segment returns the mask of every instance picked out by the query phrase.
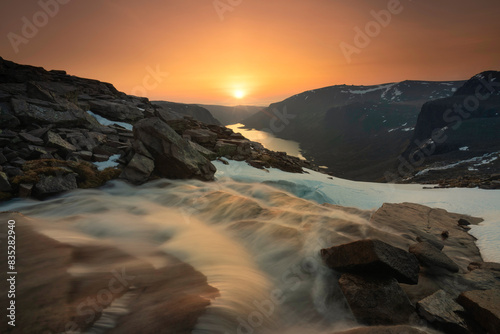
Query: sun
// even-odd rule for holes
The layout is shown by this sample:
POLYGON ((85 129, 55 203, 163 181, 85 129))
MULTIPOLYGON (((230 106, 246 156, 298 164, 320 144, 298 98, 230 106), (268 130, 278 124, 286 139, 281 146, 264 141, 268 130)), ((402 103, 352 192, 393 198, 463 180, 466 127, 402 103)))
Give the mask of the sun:
POLYGON ((244 91, 240 89, 238 89, 233 92, 233 96, 237 99, 242 99, 246 95, 244 91))

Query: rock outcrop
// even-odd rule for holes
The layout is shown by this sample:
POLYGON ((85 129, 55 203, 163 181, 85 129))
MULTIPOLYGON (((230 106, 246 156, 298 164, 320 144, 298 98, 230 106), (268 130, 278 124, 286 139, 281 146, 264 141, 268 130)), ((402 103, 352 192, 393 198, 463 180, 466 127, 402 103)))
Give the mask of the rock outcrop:
POLYGON ((137 122, 134 127, 134 140, 142 145, 136 145, 136 152, 145 157, 149 156, 153 158, 155 168, 154 169, 160 177, 171 178, 193 178, 208 181, 213 179, 216 168, 203 156, 197 151, 185 140, 181 137, 169 126, 159 118, 149 118, 137 122))
MULTIPOLYGON (((465 227, 479 223, 481 219, 452 213, 415 204, 404 203, 402 204, 385 204, 369 217, 370 225, 357 236, 361 239, 366 233, 378 239, 375 243, 383 246, 373 246, 374 240, 360 240, 338 245, 321 251, 325 264, 334 270, 339 277, 338 284, 353 315, 361 323, 372 327, 353 329, 352 333, 374 332, 391 333, 392 327, 383 328, 373 327, 378 324, 427 325, 441 332, 450 333, 474 333, 495 332, 491 324, 497 326, 500 285, 500 264, 482 262, 478 248, 474 245, 475 238, 468 234, 465 227), (421 265, 417 284, 402 283, 401 272, 408 272, 399 266, 399 261, 410 254, 417 267, 421 265), (403 255, 407 248, 416 255, 410 253, 403 255)), ((430 329, 425 331, 434 332, 430 329)))
POLYGON ((152 104, 148 99, 127 95, 117 90, 110 84, 68 75, 63 71, 47 71, 39 67, 20 65, 0 58, 0 201, 19 196, 36 196, 41 198, 79 187, 83 184, 100 186, 103 182, 85 182, 80 174, 73 179, 74 168, 62 165, 75 162, 99 163, 101 170, 110 165, 104 176, 95 167, 93 171, 96 181, 120 177, 135 184, 141 184, 157 177, 180 178, 196 178, 202 180, 212 180, 216 168, 208 161, 223 157, 243 161, 259 168, 275 167, 290 172, 302 172, 302 167, 315 168, 312 164, 279 152, 272 152, 220 125, 206 109, 197 106, 166 102, 152 104), (50 169, 23 167, 30 161, 41 161, 40 165, 50 169), (53 162, 55 166, 46 166, 46 161, 53 162), (131 130, 135 124, 136 128, 134 134, 131 130), (35 171, 41 174, 34 177, 35 171), (206 124, 195 118, 205 120, 206 124))

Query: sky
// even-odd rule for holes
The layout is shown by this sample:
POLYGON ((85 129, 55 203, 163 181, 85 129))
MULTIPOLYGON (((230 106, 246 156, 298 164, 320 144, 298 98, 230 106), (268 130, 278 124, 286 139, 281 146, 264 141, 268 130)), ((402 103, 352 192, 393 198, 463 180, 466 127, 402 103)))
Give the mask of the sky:
POLYGON ((64 70, 70 74, 112 83, 118 89, 128 94, 145 96, 153 100, 164 100, 187 103, 267 105, 304 91, 339 84, 369 85, 407 80, 464 80, 484 70, 500 70, 500 19, 500 1, 495 0, 267 0, 29 0, 0 0, 0 57, 20 63, 64 70))

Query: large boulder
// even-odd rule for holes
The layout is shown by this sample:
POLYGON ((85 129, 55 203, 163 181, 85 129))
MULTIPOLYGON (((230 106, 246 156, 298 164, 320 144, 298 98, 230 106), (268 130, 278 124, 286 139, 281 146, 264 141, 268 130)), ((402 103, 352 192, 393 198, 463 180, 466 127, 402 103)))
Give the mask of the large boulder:
POLYGON ((361 323, 369 325, 384 325, 405 324, 409 323, 411 316, 416 312, 408 298, 395 279, 385 276, 379 276, 363 277, 351 274, 343 274, 339 280, 340 287, 355 318, 361 323))
POLYGON ((144 112, 136 107, 129 105, 121 100, 120 103, 102 100, 88 100, 89 109, 93 112, 113 121, 130 122, 134 122, 143 118, 144 118, 144 112))
POLYGON ((155 165, 153 160, 147 157, 140 154, 136 153, 128 164, 124 169, 120 177, 129 181, 135 184, 141 184, 147 181, 151 175, 154 170, 155 165))
POLYGON ((379 274, 390 275, 397 279, 400 283, 414 284, 418 284, 419 264, 414 255, 379 240, 366 239, 321 250, 321 255, 327 266, 335 270, 343 272, 370 274, 379 274))
POLYGON ((454 301, 450 295, 442 290, 440 290, 435 293, 425 298, 417 303, 417 310, 420 315, 436 327, 448 333, 462 333, 464 334, 469 333, 466 322, 464 320, 459 314, 464 314, 465 312, 464 308, 454 301))
POLYGON ((473 315, 474 319, 491 334, 500 334, 500 289, 484 290, 480 290, 468 291, 461 294, 457 301, 460 304, 473 315))
POLYGON ((155 163, 155 171, 162 177, 177 179, 183 179, 194 178, 202 180, 213 180, 216 169, 210 162, 197 151, 185 140, 176 133, 173 129, 160 119, 155 117, 142 120, 138 122, 134 125, 134 136, 135 140, 141 142, 144 148, 148 152, 136 152, 145 156, 152 156, 155 163))

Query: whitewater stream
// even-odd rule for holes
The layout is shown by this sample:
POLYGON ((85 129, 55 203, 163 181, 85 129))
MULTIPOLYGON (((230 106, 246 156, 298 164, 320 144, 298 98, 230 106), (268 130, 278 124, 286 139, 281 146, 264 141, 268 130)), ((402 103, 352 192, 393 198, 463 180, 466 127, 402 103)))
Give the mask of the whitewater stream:
POLYGON ((159 251, 172 255, 192 266, 206 276, 210 285, 218 289, 220 294, 198 320, 194 333, 328 333, 356 325, 340 300, 332 272, 322 265, 319 255, 320 249, 362 238, 373 236, 376 228, 368 222, 370 212, 349 213, 343 210, 320 204, 324 202, 359 207, 363 209, 376 209, 384 202, 412 201, 471 214, 484 214, 489 220, 473 231, 480 237, 481 250, 493 260, 498 254, 495 238, 498 234, 498 222, 492 221, 494 214, 498 217, 499 191, 482 191, 475 189, 441 190, 424 191, 421 186, 366 184, 331 178, 322 174, 314 173, 293 175, 275 170, 267 171, 256 170, 243 163, 232 162, 228 167, 218 163, 218 182, 180 181, 160 180, 136 188, 119 181, 111 182, 101 189, 77 190, 47 201, 15 200, 1 205, 0 210, 14 210, 38 219, 38 230, 54 239, 70 244, 78 245, 105 242, 148 262, 157 268, 167 265, 148 255, 159 251))

